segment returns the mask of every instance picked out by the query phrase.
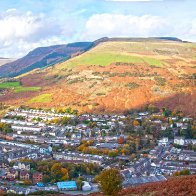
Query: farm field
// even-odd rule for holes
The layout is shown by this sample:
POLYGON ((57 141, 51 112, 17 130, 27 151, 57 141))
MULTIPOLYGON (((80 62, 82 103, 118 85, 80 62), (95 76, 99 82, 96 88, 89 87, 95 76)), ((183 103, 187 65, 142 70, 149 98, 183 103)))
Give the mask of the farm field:
POLYGON ((13 89, 14 91, 14 92, 18 93, 23 92, 34 91, 38 91, 42 88, 38 87, 25 87, 20 84, 21 83, 17 81, 15 82, 6 82, 0 83, 0 89, 13 89))
POLYGON ((100 53, 102 52, 97 53, 87 52, 86 54, 79 56, 65 63, 65 66, 68 67, 72 67, 82 65, 95 65, 106 66, 116 62, 131 63, 140 63, 145 62, 151 65, 157 66, 159 67, 163 66, 162 62, 159 60, 158 59, 145 56, 140 56, 142 57, 129 55, 128 54, 114 53, 108 53, 110 52, 104 53, 106 52, 100 53))
POLYGON ((45 103, 53 101, 52 100, 51 94, 41 94, 43 95, 38 95, 40 96, 35 97, 28 102, 30 103, 45 103))

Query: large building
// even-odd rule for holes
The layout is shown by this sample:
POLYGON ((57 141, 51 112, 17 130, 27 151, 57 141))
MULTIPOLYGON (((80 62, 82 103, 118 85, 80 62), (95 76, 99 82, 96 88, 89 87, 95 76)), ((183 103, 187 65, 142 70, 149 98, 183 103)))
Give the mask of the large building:
POLYGON ((65 181, 63 182, 57 182, 57 186, 60 191, 76 190, 77 190, 77 186, 75 181, 65 181))

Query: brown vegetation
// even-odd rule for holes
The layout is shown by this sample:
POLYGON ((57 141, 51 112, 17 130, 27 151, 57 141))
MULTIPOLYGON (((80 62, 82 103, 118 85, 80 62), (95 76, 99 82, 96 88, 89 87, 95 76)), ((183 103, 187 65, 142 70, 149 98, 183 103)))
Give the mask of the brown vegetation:
MULTIPOLYGON (((163 195, 172 196, 195 196, 196 194, 196 175, 192 175, 192 176, 179 177, 171 178, 169 180, 162 182, 150 183, 134 187, 125 189, 118 195, 120 196, 144 196, 148 195, 155 196, 165 196, 163 195)), ((98 193, 96 194, 91 194, 91 196, 101 196, 103 195, 98 193)))

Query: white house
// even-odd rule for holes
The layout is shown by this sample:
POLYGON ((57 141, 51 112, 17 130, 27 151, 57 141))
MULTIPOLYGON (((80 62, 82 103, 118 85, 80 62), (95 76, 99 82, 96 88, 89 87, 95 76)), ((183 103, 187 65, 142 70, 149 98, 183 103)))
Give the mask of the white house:
POLYGON ((175 137, 174 140, 174 144, 181 145, 182 147, 185 143, 185 138, 183 137, 175 137))
POLYGON ((165 146, 169 145, 169 142, 168 137, 163 137, 162 139, 158 140, 158 145, 161 146, 165 146))
POLYGON ((85 191, 90 191, 91 190, 91 186, 88 182, 84 181, 83 182, 82 190, 85 191))

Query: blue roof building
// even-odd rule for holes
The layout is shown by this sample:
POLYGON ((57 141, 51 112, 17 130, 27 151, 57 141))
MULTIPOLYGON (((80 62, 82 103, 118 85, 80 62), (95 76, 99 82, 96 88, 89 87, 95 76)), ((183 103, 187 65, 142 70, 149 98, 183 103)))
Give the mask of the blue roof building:
POLYGON ((76 181, 65 181, 63 182, 57 182, 57 186, 59 190, 77 190, 77 188, 76 181))
POLYGON ((44 187, 44 184, 42 182, 38 182, 36 185, 39 187, 44 187))

